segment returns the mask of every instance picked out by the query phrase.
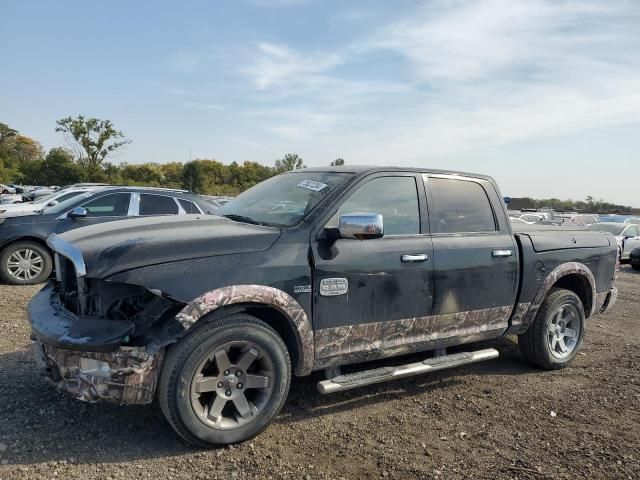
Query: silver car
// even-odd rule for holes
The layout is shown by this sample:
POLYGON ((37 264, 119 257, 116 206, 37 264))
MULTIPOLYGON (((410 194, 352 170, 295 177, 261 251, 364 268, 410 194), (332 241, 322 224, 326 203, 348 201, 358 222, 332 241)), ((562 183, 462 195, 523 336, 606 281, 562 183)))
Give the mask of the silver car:
POLYGON ((616 238, 618 245, 621 260, 629 260, 631 251, 640 246, 640 226, 638 225, 627 223, 605 222, 597 223, 588 226, 588 229, 597 231, 601 231, 613 234, 616 238))

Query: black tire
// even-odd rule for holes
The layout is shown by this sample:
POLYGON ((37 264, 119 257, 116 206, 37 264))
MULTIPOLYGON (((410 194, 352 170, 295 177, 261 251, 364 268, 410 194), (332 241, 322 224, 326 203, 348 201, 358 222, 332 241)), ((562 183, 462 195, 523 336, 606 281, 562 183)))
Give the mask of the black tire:
POLYGON ((47 248, 37 242, 29 241, 17 241, 5 247, 0 253, 0 279, 6 283, 13 285, 32 285, 46 282, 51 273, 53 264, 51 255, 47 248), (32 275, 29 279, 26 274, 21 279, 19 273, 16 277, 16 271, 14 267, 10 267, 9 262, 14 262, 15 258, 14 254, 19 254, 22 252, 34 252, 30 254, 34 260, 33 265, 38 267, 38 273, 32 275))
MULTIPOLYGON (((563 289, 552 289, 541 306, 533 323, 526 332, 518 336, 518 342, 521 352, 528 362, 545 369, 560 369, 566 367, 575 357, 579 352, 583 339, 585 327, 585 316, 583 304, 578 296, 571 291, 563 289), (550 344, 553 340, 555 329, 559 327, 553 323, 562 306, 572 313, 571 319, 575 317, 577 327, 572 323, 572 328, 566 327, 567 331, 576 332, 577 336, 572 341, 571 349, 566 355, 556 349, 562 348, 557 343, 554 349, 550 344)), ((565 326, 560 326, 558 331, 557 335, 562 335, 565 331, 565 326)), ((562 345, 569 350, 565 345, 564 337, 562 345)))
MULTIPOLYGON (((169 348, 160 377, 158 388, 159 404, 167 420, 180 437, 189 443, 201 447, 208 447, 231 444, 245 441, 261 433, 279 412, 286 401, 291 379, 291 362, 286 346, 281 338, 270 326, 254 317, 246 314, 235 314, 224 318, 210 321, 202 320, 202 324, 169 348), (228 360, 237 359, 228 345, 243 342, 256 347, 261 352, 256 361, 265 361, 273 368, 268 372, 271 377, 268 395, 259 391, 258 396, 249 401, 252 411, 245 423, 233 426, 233 419, 220 414, 217 418, 228 422, 226 428, 213 426, 206 422, 211 420, 206 406, 199 416, 193 404, 195 395, 207 395, 194 393, 194 382, 202 379, 200 366, 205 362, 210 362, 217 371, 217 357, 213 355, 228 347, 228 360), (253 411, 258 401, 262 401, 261 408, 253 411)), ((209 401, 203 403, 211 408, 215 399, 224 395, 217 389, 209 401)), ((225 408, 236 409, 235 401, 227 401, 225 408)), ((248 400, 250 392, 247 384, 246 392, 248 400)), ((239 423, 238 409, 234 414, 239 423)), ((251 373, 247 371, 241 379, 251 373)), ((218 372, 210 378, 224 373, 218 372)), ((237 388, 243 387, 238 383, 237 388)))
POLYGON ((634 270, 640 270, 640 263, 636 263, 631 265, 634 270))

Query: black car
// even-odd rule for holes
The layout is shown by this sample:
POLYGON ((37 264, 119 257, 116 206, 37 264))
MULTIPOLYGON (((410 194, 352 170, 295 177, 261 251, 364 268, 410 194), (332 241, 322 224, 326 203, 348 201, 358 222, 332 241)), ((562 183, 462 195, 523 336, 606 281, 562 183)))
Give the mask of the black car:
POLYGON ((633 269, 638 270, 640 270, 640 248, 635 248, 637 249, 632 250, 630 254, 630 263, 633 269))
POLYGON ((47 237, 54 233, 61 233, 81 227, 131 217, 164 215, 212 213, 215 208, 198 196, 184 191, 177 190, 131 187, 105 187, 104 189, 92 190, 69 199, 33 215, 0 218, 0 278, 10 284, 37 284, 45 281, 51 273, 53 266, 52 255, 46 244, 47 237))
POLYGON ((137 219, 92 226, 49 237, 48 242, 56 257, 56 278, 33 298, 28 308, 38 368, 56 388, 82 400, 138 405, 157 400, 168 421, 183 439, 200 446, 234 443, 251 438, 266 428, 285 402, 293 373, 300 376, 323 370, 328 377, 317 384, 321 393, 330 393, 498 357, 499 351, 489 348, 446 354, 444 348, 517 334, 523 357, 541 368, 558 369, 568 365, 580 350, 586 319, 608 310, 615 302, 616 239, 609 233, 527 225, 512 228, 499 189, 489 176, 430 170, 354 166, 299 170, 270 178, 228 202, 213 215, 137 219), (341 366, 428 350, 437 354, 418 362, 366 368, 341 374, 341 366))

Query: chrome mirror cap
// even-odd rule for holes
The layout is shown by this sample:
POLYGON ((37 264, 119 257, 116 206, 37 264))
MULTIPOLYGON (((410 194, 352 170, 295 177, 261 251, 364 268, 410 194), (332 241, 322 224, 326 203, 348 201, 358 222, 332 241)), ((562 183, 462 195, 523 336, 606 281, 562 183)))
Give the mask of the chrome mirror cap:
POLYGON ((339 221, 339 229, 341 238, 357 239, 362 240, 380 238, 384 235, 383 220, 383 216, 377 213, 356 212, 345 214, 340 216, 339 221))
POLYGON ((69 218, 81 218, 86 217, 88 213, 86 209, 82 207, 76 207, 69 212, 68 215, 69 218))

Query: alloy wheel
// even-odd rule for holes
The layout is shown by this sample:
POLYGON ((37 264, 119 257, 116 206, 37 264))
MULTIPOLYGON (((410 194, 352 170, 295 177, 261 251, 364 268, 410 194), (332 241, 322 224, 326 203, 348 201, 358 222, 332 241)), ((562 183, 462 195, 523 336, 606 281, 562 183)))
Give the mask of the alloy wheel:
POLYGON ((10 276, 20 281, 32 280, 42 273, 44 266, 44 258, 36 251, 29 248, 24 248, 14 251, 9 257, 7 263, 7 270, 10 276))
POLYGON ((192 379, 190 389, 191 405, 199 419, 208 426, 217 429, 225 430, 237 428, 255 419, 266 406, 273 393, 274 365, 270 358, 259 346, 249 341, 235 341, 224 344, 207 355, 199 364, 192 379))
POLYGON ((581 317, 576 307, 571 304, 564 304, 557 309, 552 316, 548 326, 548 344, 551 354, 555 357, 561 359, 565 358, 571 355, 578 342, 580 330, 582 328, 581 321, 581 317))

